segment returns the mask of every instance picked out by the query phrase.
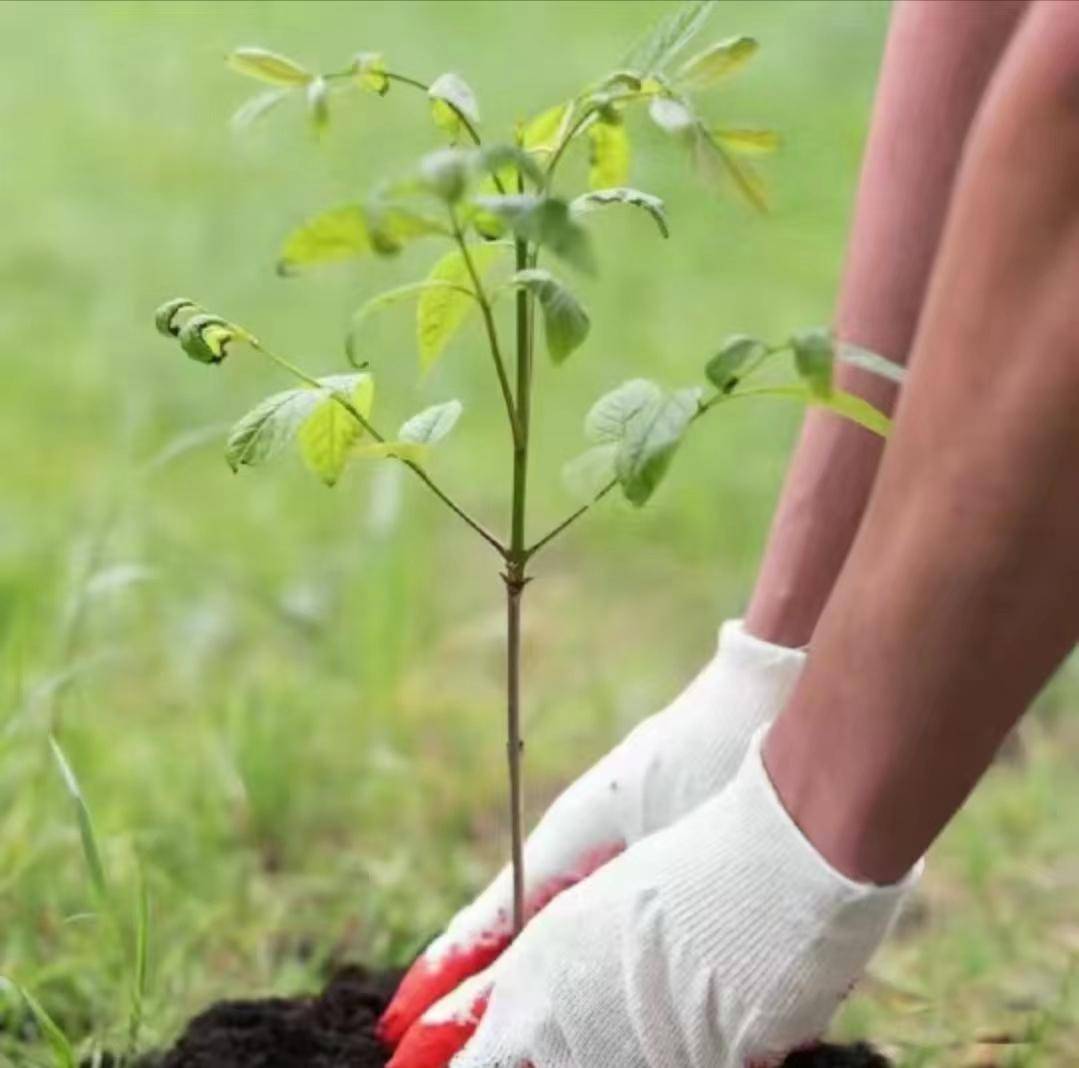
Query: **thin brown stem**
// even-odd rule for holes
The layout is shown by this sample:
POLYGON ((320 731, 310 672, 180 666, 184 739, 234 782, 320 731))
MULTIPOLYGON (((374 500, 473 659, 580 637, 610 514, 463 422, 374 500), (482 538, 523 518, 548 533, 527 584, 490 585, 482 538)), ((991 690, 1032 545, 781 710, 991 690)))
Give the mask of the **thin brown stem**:
POLYGON ((511 864, 513 875, 513 931, 518 934, 523 928, 525 921, 525 889, 522 766, 524 746, 521 730, 520 699, 521 621, 521 600, 527 580, 523 574, 523 567, 511 563, 503 577, 507 593, 507 763, 509 775, 509 815, 511 839, 511 864))
MULTIPOLYGON (((450 497, 417 462, 399 457, 394 457, 412 471, 435 495, 445 505, 504 558, 508 555, 506 548, 498 538, 450 497)), ((283 357, 267 349, 253 336, 245 338, 251 346, 292 375, 312 388, 325 390, 325 386, 312 376, 283 357)), ((386 439, 349 399, 335 390, 326 390, 331 399, 339 405, 378 443, 384 443, 386 439)))

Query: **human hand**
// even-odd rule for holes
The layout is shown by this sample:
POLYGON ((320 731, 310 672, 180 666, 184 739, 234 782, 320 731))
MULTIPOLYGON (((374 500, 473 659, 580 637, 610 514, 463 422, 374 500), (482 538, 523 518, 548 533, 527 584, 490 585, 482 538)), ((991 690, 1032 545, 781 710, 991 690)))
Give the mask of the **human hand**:
MULTIPOLYGON (((723 625, 716 656, 670 706, 642 723, 618 746, 560 795, 539 823, 525 845, 526 914, 529 919, 563 891, 587 877, 630 845, 665 827, 723 788, 735 774, 754 732, 776 716, 800 674, 804 652, 773 645, 746 633, 739 620, 723 625)), ((380 1036, 394 1046, 427 1008, 497 959, 512 939, 512 874, 506 868, 476 901, 460 912, 410 969, 380 1024, 380 1036)))
POLYGON ((887 931, 918 870, 888 888, 853 882, 830 867, 787 815, 761 762, 758 738, 734 781, 722 792, 667 829, 646 838, 551 904, 489 971, 473 978, 429 1011, 409 1032, 390 1064, 396 1068, 490 1068, 591 1068, 611 1064, 623 1068, 739 1068, 776 1065, 791 1051, 817 1040, 887 931))

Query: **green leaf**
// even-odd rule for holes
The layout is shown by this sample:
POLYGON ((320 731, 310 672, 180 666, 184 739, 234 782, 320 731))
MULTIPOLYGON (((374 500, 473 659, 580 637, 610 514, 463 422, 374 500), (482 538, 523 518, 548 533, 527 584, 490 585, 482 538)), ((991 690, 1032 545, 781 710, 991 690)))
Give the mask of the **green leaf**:
POLYGON ((588 233, 571 217, 567 203, 560 198, 524 194, 495 197, 476 197, 475 202, 477 206, 503 220, 520 236, 548 248, 553 253, 581 270, 591 273, 595 271, 595 261, 588 233))
POLYGON ((696 2, 684 3, 668 16, 659 21, 633 49, 624 63, 625 68, 644 74, 660 71, 676 58, 703 28, 716 6, 715 0, 696 0, 696 2))
POLYGON ((428 90, 428 95, 432 102, 432 113, 437 125, 453 135, 457 133, 462 115, 473 126, 479 125, 480 119, 478 105, 474 91, 459 75, 451 72, 441 75, 433 81, 428 90))
POLYGON ((687 389, 662 397, 661 401, 637 412, 628 422, 615 459, 615 470, 625 496, 633 504, 641 506, 649 499, 664 476, 687 428, 699 412, 700 402, 700 390, 687 389))
POLYGON ((751 166, 728 151, 702 123, 696 125, 694 149, 697 166, 704 177, 713 182, 726 178, 730 180, 747 201, 761 212, 768 212, 768 201, 767 194, 763 181, 751 166))
POLYGON ((76 1068, 78 1063, 73 1047, 59 1026, 44 1008, 28 990, 7 977, 0 975, 0 986, 7 986, 23 1000, 33 1017, 38 1029, 50 1047, 56 1068, 76 1068))
POLYGON ((793 352, 796 369, 810 391, 815 397, 828 397, 832 390, 833 365, 835 356, 831 333, 826 328, 814 328, 791 335, 790 345, 793 352))
POLYGON ((177 336, 183 350, 194 360, 208 364, 217 364, 223 361, 228 354, 228 345, 235 341, 246 341, 250 339, 246 331, 216 315, 203 313, 194 315, 185 322, 178 332, 177 336))
POLYGON ((240 73, 275 86, 293 88, 305 86, 315 76, 289 57, 256 47, 237 48, 226 57, 227 66, 240 73))
POLYGON ((770 397, 794 400, 806 405, 824 408, 842 416, 862 427, 886 438, 891 428, 891 420, 883 413, 856 395, 837 389, 826 395, 814 394, 803 385, 789 386, 778 386, 760 387, 735 392, 731 397, 770 397))
POLYGON ((511 285, 523 287, 535 295, 543 312, 547 346, 550 357, 555 364, 561 364, 568 355, 583 343, 589 333, 590 323, 588 315, 571 292, 547 271, 542 269, 528 269, 517 272, 510 280, 511 285))
POLYGON ((544 174, 534 159, 527 151, 515 145, 498 144, 475 150, 476 168, 492 177, 496 176, 503 177, 506 171, 510 171, 514 176, 518 173, 538 187, 543 185, 545 179, 544 174))
POLYGON ((432 234, 445 233, 441 224, 398 205, 380 205, 376 203, 363 207, 355 203, 328 210, 307 221, 285 239, 278 262, 278 272, 287 276, 304 267, 350 259, 368 254, 391 255, 400 250, 407 241, 432 234))
POLYGON ((433 445, 444 439, 454 428, 463 410, 460 400, 453 399, 430 407, 411 417, 400 427, 397 437, 399 443, 428 446, 433 445))
POLYGON ((519 135, 522 147, 529 152, 548 154, 554 151, 567 133, 575 110, 575 101, 568 101, 553 106, 533 118, 523 125, 519 135))
POLYGON ((649 115, 653 122, 665 132, 673 136, 681 136, 694 129, 699 121, 684 102, 665 96, 657 96, 649 104, 649 115))
POLYGON ((710 359, 705 369, 706 377, 722 392, 727 392, 738 382, 738 373, 747 362, 756 361, 764 357, 769 351, 768 345, 759 339, 746 335, 737 334, 726 338, 715 355, 710 359))
POLYGON ((245 101, 233 114, 230 122, 234 130, 244 130, 259 119, 293 92, 292 88, 275 88, 259 93, 245 101))
POLYGON ((363 89, 383 96, 389 91, 390 81, 386 74, 386 67, 383 57, 380 53, 368 52, 362 52, 355 55, 352 62, 352 72, 354 81, 363 89))
POLYGON ((780 139, 777 132, 765 129, 716 127, 711 130, 711 137, 730 152, 741 155, 753 156, 766 155, 774 152, 780 147, 780 139))
POLYGON ((373 313, 400 301, 407 299, 428 289, 441 288, 453 289, 467 297, 473 298, 472 291, 464 286, 437 279, 407 284, 379 294, 365 302, 353 315, 346 338, 346 353, 353 366, 359 366, 359 336, 360 328, 373 313))
POLYGON ((159 305, 154 314, 155 326, 158 332, 164 336, 174 338, 179 335, 180 327, 177 323, 178 317, 185 312, 191 313, 200 310, 196 303, 187 298, 174 298, 159 305))
POLYGON ((906 378, 906 370, 904 366, 867 349, 848 342, 838 341, 835 347, 836 360, 853 365, 887 380, 900 386, 906 378))
POLYGON ((128 1049, 137 1050, 143 1020, 145 1000, 148 988, 149 964, 149 894, 143 870, 139 865, 134 925, 134 942, 132 958, 130 1000, 128 1023, 128 1049))
POLYGON ((306 94, 307 105, 312 124, 317 133, 321 133, 329 123, 328 84, 322 76, 317 76, 308 83, 306 94))
POLYGON ((656 196, 628 187, 613 188, 597 189, 577 197, 570 205, 571 215, 578 218, 599 208, 613 204, 628 204, 645 210, 653 217, 664 239, 670 235, 664 202, 656 196))
POLYGON ((292 441, 302 423, 323 399, 319 391, 311 388, 296 388, 274 394, 264 399, 234 425, 227 438, 225 456, 232 470, 238 471, 241 465, 255 466, 273 457, 292 441))
POLYGON ((103 906, 107 904, 109 897, 109 891, 105 868, 99 851, 91 815, 73 770, 55 737, 50 734, 49 739, 50 747, 65 787, 74 807, 84 856, 91 882, 99 904, 103 906))
POLYGON ((426 155, 420 161, 419 170, 421 182, 434 194, 448 203, 454 203, 460 200, 466 190, 469 176, 474 158, 474 153, 470 150, 452 147, 437 150, 426 155))
MULTIPOLYGON (((435 264, 427 278, 417 306, 417 339, 422 370, 426 371, 438 360, 453 335, 460 327, 476 303, 471 280, 464 257, 458 248, 446 254, 435 264)), ((503 251, 500 247, 484 244, 470 246, 469 251, 474 266, 481 279, 503 251)))
POLYGON ((742 68, 758 52, 759 44, 754 38, 746 36, 735 36, 716 43, 690 59, 680 68, 675 77, 675 82, 688 89, 699 90, 710 88, 723 78, 742 68))
POLYGON ((351 448, 364 433, 364 426, 334 396, 344 399, 366 419, 370 414, 374 398, 374 381, 370 374, 362 373, 329 376, 319 379, 322 397, 317 405, 299 427, 297 436, 301 457, 310 469, 328 486, 335 485, 345 467, 351 448))
POLYGON ((589 187, 594 190, 625 185, 629 181, 630 161, 630 144, 625 125, 619 116, 611 110, 611 118, 601 118, 589 126, 588 131, 590 151, 589 156, 589 187))
POLYGON ((585 417, 584 430, 586 438, 595 444, 620 443, 625 435, 627 426, 642 412, 648 410, 662 402, 663 390, 654 382, 644 379, 634 379, 624 383, 601 397, 595 402, 585 417))
POLYGON ((617 443, 612 442, 594 446, 565 464, 562 470, 562 477, 565 485, 573 496, 583 501, 591 501, 615 479, 615 459, 619 447, 617 443))

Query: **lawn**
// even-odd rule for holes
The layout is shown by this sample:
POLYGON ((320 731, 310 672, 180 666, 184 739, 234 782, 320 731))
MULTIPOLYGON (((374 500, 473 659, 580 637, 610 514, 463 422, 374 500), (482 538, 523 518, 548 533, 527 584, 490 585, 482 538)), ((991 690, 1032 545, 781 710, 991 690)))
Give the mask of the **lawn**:
MULTIPOLYGON (((366 3, 0 3, 0 104, 5 202, 0 298, 0 695, 0 972, 32 992, 81 1053, 124 1046, 132 1015, 131 949, 141 895, 148 901, 148 967, 139 1044, 166 1042, 190 1013, 219 996, 305 989, 336 959, 404 962, 490 874, 507 852, 503 825, 501 592, 493 558, 392 464, 359 464, 330 492, 292 461, 233 477, 220 456, 225 426, 283 379, 247 357, 199 369, 153 332, 151 312, 164 298, 185 293, 245 323, 317 374, 345 369, 342 339, 350 314, 366 297, 424 272, 429 250, 280 279, 272 269, 282 235, 315 210, 351 197, 436 143, 421 99, 402 90, 343 103, 321 143, 286 106, 240 137, 226 120, 250 89, 221 60, 235 44, 262 44, 326 69, 372 49, 419 78, 457 69, 478 91, 487 130, 505 129, 611 68, 665 4, 451 0, 366 3), (80 824, 48 743, 58 738, 91 810, 117 923, 104 920, 80 843, 80 824)), ((673 385, 696 381, 704 358, 733 330, 776 337, 829 316, 888 10, 881 2, 765 0, 721 5, 714 30, 758 36, 762 54, 711 101, 715 118, 781 130, 783 151, 764 164, 774 206, 767 218, 702 188, 658 131, 635 126, 634 183, 668 201, 672 238, 660 242, 647 219, 613 217, 600 223, 601 275, 578 285, 595 324, 587 345, 560 369, 541 368, 532 526, 542 530, 573 506, 558 472, 581 448, 581 418, 596 394, 641 372, 673 385)), ((528 798, 532 814, 631 725, 672 697, 709 652, 718 622, 743 607, 799 416, 795 409, 749 401, 695 431, 655 501, 641 512, 609 501, 543 559, 526 603, 528 798)), ((1070 1065, 1079 1046, 1079 879, 1077 678, 1054 682, 1007 756, 935 850, 923 894, 837 1026, 842 1034, 870 1035, 905 1065, 1070 1065)), ((466 402, 460 428, 437 457, 438 475, 490 525, 505 525, 504 430, 478 327, 472 324, 430 375, 420 378, 407 311, 388 311, 367 335, 386 424, 450 395, 466 402)), ((14 991, 0 989, 0 1064, 51 1064, 48 1047, 14 991)))

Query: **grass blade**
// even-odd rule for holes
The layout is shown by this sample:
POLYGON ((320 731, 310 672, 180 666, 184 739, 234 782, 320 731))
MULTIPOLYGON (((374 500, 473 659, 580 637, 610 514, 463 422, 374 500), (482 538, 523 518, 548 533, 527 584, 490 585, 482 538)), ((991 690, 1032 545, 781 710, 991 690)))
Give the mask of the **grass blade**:
POLYGON ((144 1005, 148 982, 149 926, 149 895, 144 875, 140 867, 138 877, 131 987, 131 1001, 128 1028, 128 1051, 131 1056, 136 1053, 143 1019, 144 1005))
POLYGON ((0 975, 0 987, 6 986, 15 992, 23 1001, 34 1018, 36 1024, 51 1050, 57 1068, 77 1068, 77 1062, 73 1048, 65 1034, 44 1008, 28 990, 6 977, 0 975))
POLYGON ((109 898, 108 883, 104 866, 97 843, 91 815, 73 770, 55 737, 50 734, 49 743, 65 786, 74 806, 78 825, 83 852, 92 884, 101 904, 107 903, 109 898))

